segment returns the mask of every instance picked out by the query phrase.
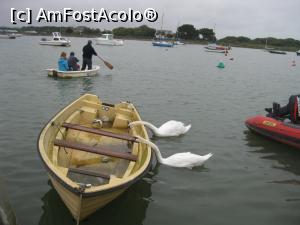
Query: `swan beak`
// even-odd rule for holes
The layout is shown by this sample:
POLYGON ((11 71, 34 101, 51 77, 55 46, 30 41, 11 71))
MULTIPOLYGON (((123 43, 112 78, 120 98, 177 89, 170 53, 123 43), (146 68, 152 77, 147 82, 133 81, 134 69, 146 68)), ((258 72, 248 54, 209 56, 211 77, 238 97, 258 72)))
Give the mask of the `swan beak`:
POLYGON ((189 124, 189 125, 185 127, 185 133, 189 131, 191 127, 191 124, 189 124))

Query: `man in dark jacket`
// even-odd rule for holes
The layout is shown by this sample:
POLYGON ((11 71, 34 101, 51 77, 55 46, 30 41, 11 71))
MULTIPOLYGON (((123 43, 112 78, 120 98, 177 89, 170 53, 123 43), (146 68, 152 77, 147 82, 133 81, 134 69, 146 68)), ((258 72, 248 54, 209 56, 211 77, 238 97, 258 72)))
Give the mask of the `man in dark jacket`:
POLYGON ((92 42, 90 39, 87 44, 83 48, 83 59, 82 66, 81 70, 85 70, 86 66, 87 64, 88 66, 88 70, 92 69, 92 55, 96 55, 97 57, 97 54, 92 46, 92 42))

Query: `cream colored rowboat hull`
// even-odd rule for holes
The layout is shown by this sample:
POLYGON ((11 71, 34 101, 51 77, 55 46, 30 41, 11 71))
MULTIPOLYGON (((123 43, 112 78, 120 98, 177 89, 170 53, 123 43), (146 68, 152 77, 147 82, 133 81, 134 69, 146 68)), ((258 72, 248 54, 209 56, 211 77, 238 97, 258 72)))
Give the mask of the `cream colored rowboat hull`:
POLYGON ((119 103, 115 105, 104 103, 95 95, 85 94, 56 114, 42 130, 38 140, 38 152, 45 166, 51 181, 54 187, 72 215, 78 222, 87 217, 119 196, 131 185, 141 178, 150 170, 152 154, 150 147, 137 141, 135 137, 137 135, 149 140, 148 135, 144 126, 137 126, 133 128, 128 128, 128 123, 132 121, 141 120, 139 115, 133 104, 125 102, 119 103))

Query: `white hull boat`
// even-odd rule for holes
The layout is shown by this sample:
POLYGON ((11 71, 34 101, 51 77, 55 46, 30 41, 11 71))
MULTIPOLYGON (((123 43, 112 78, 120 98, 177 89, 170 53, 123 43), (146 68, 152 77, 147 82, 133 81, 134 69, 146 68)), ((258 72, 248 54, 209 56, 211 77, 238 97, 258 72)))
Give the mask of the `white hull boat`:
POLYGON ((63 78, 72 78, 85 77, 96 76, 98 73, 100 69, 100 66, 96 65, 91 70, 87 70, 69 71, 60 71, 56 69, 45 69, 47 72, 48 76, 63 78))
POLYGON ((174 45, 183 45, 186 44, 180 41, 176 41, 175 40, 174 45))
POLYGON ((1 34, 0 37, 0 39, 14 39, 17 37, 15 35, 11 34, 1 34))
POLYGON ((46 45, 59 46, 70 46, 71 42, 72 41, 65 39, 67 38, 61 37, 61 36, 59 32, 54 32, 53 35, 52 39, 42 38, 40 42, 38 42, 42 45, 46 45))
POLYGON ((164 47, 173 47, 174 45, 174 43, 165 41, 153 41, 152 44, 153 46, 164 47))
POLYGON ((227 49, 227 51, 231 49, 231 48, 230 46, 226 46, 218 45, 214 43, 213 44, 209 44, 203 48, 210 50, 222 50, 226 51, 227 49))
POLYGON ((206 52, 221 53, 226 53, 226 50, 217 50, 209 49, 205 49, 206 52))
POLYGON ((123 40, 115 39, 114 39, 112 34, 102 34, 104 35, 100 35, 102 36, 96 39, 96 44, 101 45, 117 46, 121 46, 124 45, 124 41, 123 40))

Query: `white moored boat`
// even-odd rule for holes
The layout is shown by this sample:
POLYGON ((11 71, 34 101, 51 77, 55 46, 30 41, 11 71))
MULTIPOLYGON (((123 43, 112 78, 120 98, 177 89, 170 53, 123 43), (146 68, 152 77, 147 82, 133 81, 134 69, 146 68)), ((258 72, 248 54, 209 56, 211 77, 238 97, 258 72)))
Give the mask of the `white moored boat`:
POLYGON ((91 70, 87 70, 69 71, 60 71, 56 69, 45 69, 47 72, 48 76, 63 78, 69 78, 86 77, 93 76, 97 75, 100 69, 100 66, 96 65, 91 70))
POLYGON ((208 50, 218 50, 216 51, 222 50, 226 51, 227 49, 227 51, 231 49, 231 48, 230 46, 226 46, 218 45, 215 43, 211 43, 213 44, 208 44, 207 46, 203 47, 208 50))
POLYGON ((226 53, 226 50, 217 50, 209 49, 205 49, 206 52, 210 52, 219 53, 226 53))
POLYGON ((16 36, 13 34, 1 34, 0 37, 0 39, 16 39, 16 36))
POLYGON ((60 36, 62 35, 58 32, 54 32, 52 33, 53 35, 52 39, 42 38, 40 42, 38 42, 42 45, 46 45, 59 46, 70 46, 71 42, 71 41, 66 39, 66 38, 60 36))
POLYGON ((97 38, 96 40, 96 44, 101 45, 105 45, 118 46, 122 46, 124 43, 124 41, 119 39, 115 39, 113 38, 113 34, 102 34, 101 37, 97 38))

